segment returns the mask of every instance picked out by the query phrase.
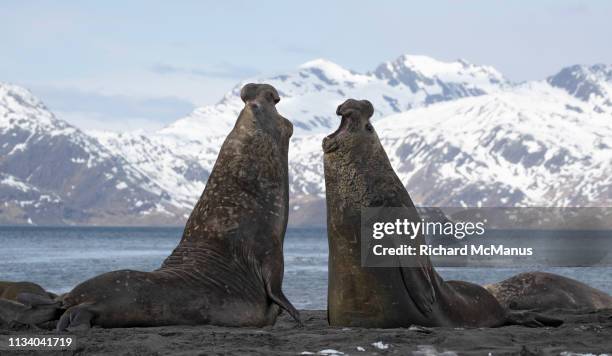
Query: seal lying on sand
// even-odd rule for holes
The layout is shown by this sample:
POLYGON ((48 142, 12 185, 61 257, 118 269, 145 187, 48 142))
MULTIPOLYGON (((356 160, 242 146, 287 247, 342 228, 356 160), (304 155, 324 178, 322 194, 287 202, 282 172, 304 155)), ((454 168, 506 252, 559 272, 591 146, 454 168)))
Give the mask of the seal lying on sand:
POLYGON ((13 300, 17 300, 17 296, 22 293, 26 293, 36 295, 43 297, 47 297, 51 299, 55 298, 56 295, 47 291, 39 285, 31 282, 22 282, 0 281, 0 298, 4 299, 13 300))
POLYGON ((604 292, 591 287, 576 280, 554 274, 542 272, 525 272, 494 284, 486 285, 485 288, 495 296, 502 306, 511 309, 545 310, 550 309, 597 310, 612 308, 612 297, 604 292))
MULTIPOLYGON (((513 324, 532 326, 560 325, 561 321, 530 313, 508 313, 486 289, 471 283, 456 281, 445 282, 435 271, 428 257, 414 257, 421 259, 414 265, 422 267, 362 267, 360 259, 361 209, 371 207, 403 207, 409 210, 411 220, 420 221, 419 216, 406 190, 392 168, 387 156, 369 119, 374 112, 370 101, 349 99, 337 108, 337 114, 342 117, 339 129, 323 140, 329 250, 328 316, 330 325, 385 328, 404 327, 414 324, 429 326, 447 326, 492 327, 513 324)), ((422 235, 413 240, 414 246, 424 244, 422 235)))
POLYGON ((18 282, 0 281, 0 322, 8 324, 17 323, 31 325, 36 325, 56 318, 60 312, 60 302, 56 301, 56 295, 46 291, 39 285, 31 282, 18 282))
POLYGON ((277 91, 270 85, 246 84, 241 91, 241 97, 245 104, 232 131, 225 140, 203 193, 189 217, 180 243, 159 269, 152 272, 124 270, 105 273, 80 284, 64 297, 64 305, 68 308, 58 324, 58 330, 95 324, 104 327, 152 326, 178 324, 210 324, 232 326, 261 326, 273 324, 282 307, 299 322, 299 314, 284 295, 281 289, 283 274, 283 243, 288 214, 288 143, 293 130, 292 124, 277 112, 275 105, 280 100, 277 91))

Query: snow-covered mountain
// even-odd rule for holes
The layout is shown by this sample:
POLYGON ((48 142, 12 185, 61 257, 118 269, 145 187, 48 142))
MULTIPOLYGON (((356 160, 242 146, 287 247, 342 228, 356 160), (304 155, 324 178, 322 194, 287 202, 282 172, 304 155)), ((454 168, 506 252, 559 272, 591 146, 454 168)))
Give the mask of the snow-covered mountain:
POLYGON ((335 63, 321 59, 313 60, 302 65, 293 72, 268 77, 252 78, 239 83, 217 104, 196 109, 192 114, 163 129, 158 133, 189 137, 199 141, 205 132, 208 136, 218 134, 224 135, 229 132, 243 106, 239 93, 242 86, 249 82, 266 82, 277 88, 282 99, 278 106, 279 111, 292 120, 297 135, 327 132, 336 126, 335 108, 348 97, 368 98, 374 105, 377 118, 442 101, 446 101, 468 96, 476 96, 499 90, 508 85, 507 80, 492 67, 473 65, 461 60, 454 62, 441 62, 425 56, 411 56, 405 55, 392 62, 383 63, 372 73, 362 74, 346 69, 335 63))
MULTIPOLYGON (((97 133, 96 138, 116 154, 123 157, 160 186, 169 191, 180 206, 187 208, 193 205, 194 192, 202 189, 216 158, 217 151, 226 134, 230 131, 243 105, 239 95, 241 87, 249 81, 270 83, 277 88, 282 98, 278 106, 279 111, 294 123, 295 130, 293 142, 309 141, 305 139, 314 135, 318 141, 321 134, 333 131, 339 122, 334 109, 348 97, 367 98, 373 102, 376 108, 375 121, 391 114, 429 105, 433 103, 494 92, 509 86, 508 80, 491 67, 471 65, 464 61, 446 63, 422 56, 402 56, 395 61, 381 64, 373 73, 361 74, 346 69, 334 63, 320 59, 305 63, 293 72, 269 77, 255 78, 239 83, 217 104, 196 109, 192 114, 154 133, 97 133)), ((309 201, 320 207, 324 191, 321 170, 320 142, 308 142, 308 150, 301 144, 292 144, 290 150, 292 165, 292 192, 296 197, 294 202, 297 210, 309 201), (312 175, 299 174, 317 168, 312 175)), ((301 213, 296 210, 294 215, 301 213)))
POLYGON ((612 117, 590 109, 589 105, 542 81, 518 86, 512 90, 440 104, 426 109, 418 109, 388 117, 378 123, 377 127, 394 166, 416 200, 427 206, 451 206, 456 204, 471 206, 591 206, 612 205, 612 117))
MULTIPOLYGON (((520 84, 511 83, 492 67, 469 64, 465 61, 441 62, 428 57, 404 55, 395 60, 383 63, 369 73, 357 73, 325 60, 313 60, 289 73, 247 80, 237 85, 216 104, 196 109, 193 113, 156 132, 93 132, 88 135, 55 118, 40 104, 39 113, 27 113, 30 122, 41 114, 41 122, 54 119, 55 125, 40 132, 57 132, 62 125, 77 133, 67 135, 66 140, 81 137, 81 142, 75 144, 91 155, 99 155, 115 165, 101 168, 104 172, 122 169, 107 186, 129 186, 134 196, 122 195, 122 214, 140 222, 142 217, 154 213, 164 217, 159 222, 181 224, 200 195, 224 137, 232 127, 243 104, 239 97, 240 87, 247 82, 266 82, 276 87, 282 97, 278 110, 295 124, 295 133, 290 146, 291 224, 296 225, 324 225, 324 188, 321 139, 338 126, 335 107, 347 98, 368 98, 375 106, 374 124, 396 170, 418 204, 433 206, 503 206, 526 205, 551 206, 612 206, 612 71, 605 65, 568 67, 545 80, 520 84)), ((32 181, 27 173, 51 158, 37 150, 25 158, 30 167, 20 174, 4 168, 4 152, 0 162, 0 197, 4 197, 3 187, 12 187, 9 193, 15 195, 15 187, 38 189, 57 205, 67 206, 67 192, 32 181)), ((87 192, 99 191, 99 199, 114 194, 96 187, 106 181, 87 182, 87 192)), ((0 138, 7 130, 10 111, 0 111, 0 138)), ((72 160, 74 154, 57 152, 53 159, 72 160)), ((6 209, 0 212, 0 219, 11 222, 15 213, 8 214, 6 209)), ((15 114, 12 126, 28 127, 25 122, 17 124, 15 120, 25 114, 15 114)), ((49 180, 66 181, 66 175, 61 174, 49 180)), ((24 135, 11 146, 27 143, 24 135)), ((110 217, 100 223, 114 223, 110 217)), ((22 105, 30 110, 37 105, 22 105)), ((0 91, 1 98, 10 96, 0 91)))
POLYGON ((138 224, 158 222, 166 224, 175 222, 177 209, 167 198, 167 192, 154 185, 149 178, 136 170, 122 157, 113 154, 94 138, 54 116, 46 107, 27 90, 13 85, 0 83, 0 223, 8 224, 138 224))
POLYGON ((597 64, 592 66, 576 65, 565 68, 555 75, 548 78, 548 82, 552 85, 563 89, 573 96, 581 100, 590 104, 590 108, 597 112, 604 113, 612 113, 612 65, 597 64))

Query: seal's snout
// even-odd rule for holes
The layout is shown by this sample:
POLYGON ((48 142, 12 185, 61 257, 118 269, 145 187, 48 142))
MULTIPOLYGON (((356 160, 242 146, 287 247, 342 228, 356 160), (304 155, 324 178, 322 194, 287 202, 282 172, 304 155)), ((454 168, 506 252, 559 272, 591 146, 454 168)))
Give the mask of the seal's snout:
POLYGON ((257 101, 261 105, 265 101, 267 101, 274 105, 278 103, 280 99, 279 95, 276 89, 272 86, 268 84, 261 84, 249 83, 244 86, 241 90, 240 96, 244 103, 248 104, 251 101, 257 101))
POLYGON ((372 125, 368 122, 374 112, 373 105, 367 100, 361 100, 349 99, 337 107, 336 114, 342 118, 338 129, 323 139, 323 149, 325 153, 330 153, 336 150, 340 147, 340 141, 344 141, 349 134, 361 134, 362 132, 373 133, 374 131, 372 125))
POLYGON ((322 147, 325 154, 330 153, 338 149, 338 142, 332 138, 328 137, 323 138, 322 147))
POLYGON ((370 101, 366 100, 361 100, 349 99, 337 107, 336 114, 343 117, 358 114, 368 119, 373 115, 374 111, 373 106, 370 101))

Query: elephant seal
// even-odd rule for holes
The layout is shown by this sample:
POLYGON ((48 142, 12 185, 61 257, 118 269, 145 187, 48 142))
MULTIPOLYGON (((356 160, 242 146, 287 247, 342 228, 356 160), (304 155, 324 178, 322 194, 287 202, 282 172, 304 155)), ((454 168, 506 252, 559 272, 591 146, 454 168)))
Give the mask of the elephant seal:
POLYGON ((266 84, 246 84, 241 91, 241 97, 245 104, 234 127, 224 142, 203 193, 187 221, 180 243, 158 269, 152 272, 123 270, 106 273, 81 283, 64 297, 64 304, 67 309, 58 324, 58 330, 96 325, 107 327, 151 326, 181 324, 209 324, 229 326, 263 326, 273 324, 282 308, 299 322, 299 314, 281 291, 284 265, 283 258, 283 244, 288 216, 288 144, 293 131, 293 125, 276 111, 275 105, 281 100, 275 88, 266 84))
POLYGON ((35 283, 22 281, 20 282, 4 281, 0 281, 0 298, 4 299, 13 300, 17 300, 17 296, 22 293, 28 293, 41 296, 42 297, 47 297, 51 299, 55 298, 57 296, 55 294, 47 292, 44 288, 39 285, 35 283))
POLYGON ((573 279, 554 274, 542 272, 525 272, 494 284, 486 285, 485 288, 494 295, 501 305, 509 309, 522 310, 541 310, 558 309, 587 310, 591 311, 612 308, 612 297, 604 292, 573 279))
POLYGON ((10 325, 15 323, 31 325, 37 325, 50 320, 57 318, 60 311, 60 302, 56 300, 56 295, 45 290, 40 285, 30 282, 20 282, 0 281, 0 324, 6 324, 10 325))
MULTIPOLYGON (((514 324, 530 326, 560 325, 561 321, 532 313, 508 313, 487 290, 475 284, 457 281, 445 282, 435 271, 428 257, 414 257, 421 259, 412 267, 362 267, 360 258, 361 210, 370 207, 403 207, 409 210, 411 220, 420 221, 419 216, 405 188, 395 173, 374 129, 369 120, 375 110, 369 101, 349 99, 337 108, 336 114, 341 116, 340 128, 323 140, 324 164, 326 191, 329 252, 328 319, 331 326, 348 326, 378 328, 406 327, 413 324, 433 326, 493 327, 514 324)), ((426 243, 422 235, 413 240, 414 246, 426 243)))

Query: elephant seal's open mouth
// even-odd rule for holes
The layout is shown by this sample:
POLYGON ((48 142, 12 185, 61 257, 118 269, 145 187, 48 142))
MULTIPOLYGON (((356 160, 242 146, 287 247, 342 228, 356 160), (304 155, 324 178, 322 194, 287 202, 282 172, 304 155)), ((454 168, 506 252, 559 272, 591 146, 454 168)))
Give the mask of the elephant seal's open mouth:
POLYGON ((345 116, 341 118, 341 124, 336 131, 329 135, 324 138, 323 143, 323 149, 324 153, 330 153, 338 149, 339 145, 338 144, 338 140, 341 136, 347 132, 349 124, 349 119, 345 116))

